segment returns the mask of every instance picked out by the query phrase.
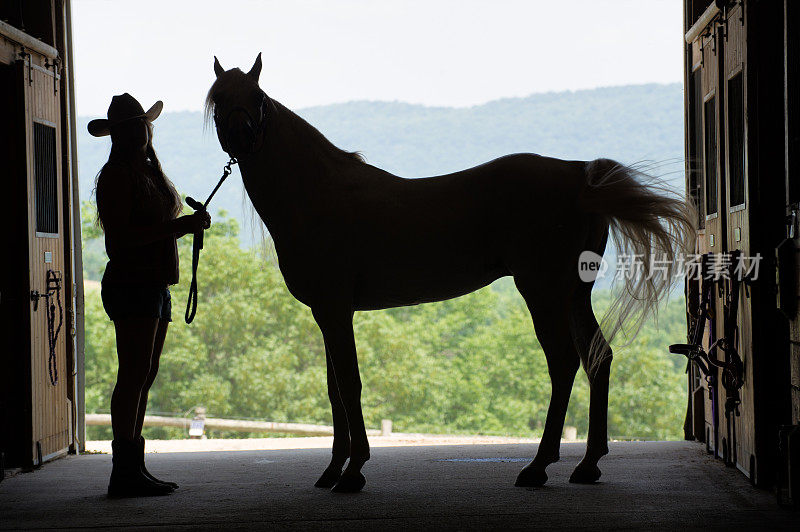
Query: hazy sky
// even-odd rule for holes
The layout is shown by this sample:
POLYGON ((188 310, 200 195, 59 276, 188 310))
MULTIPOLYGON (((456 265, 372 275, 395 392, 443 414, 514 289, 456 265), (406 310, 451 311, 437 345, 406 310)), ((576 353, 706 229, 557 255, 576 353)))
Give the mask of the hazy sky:
POLYGON ((165 111, 198 110, 213 79, 213 55, 217 56, 225 68, 249 69, 258 52, 263 52, 262 89, 292 109, 357 99, 396 100, 430 105, 467 106, 499 98, 542 92, 650 82, 679 82, 682 78, 682 16, 680 0, 570 0, 566 1, 504 0, 395 0, 261 0, 139 0, 135 2, 74 0, 73 11, 77 102, 79 115, 104 115, 112 95, 130 91, 146 108, 159 98, 165 102, 165 111))

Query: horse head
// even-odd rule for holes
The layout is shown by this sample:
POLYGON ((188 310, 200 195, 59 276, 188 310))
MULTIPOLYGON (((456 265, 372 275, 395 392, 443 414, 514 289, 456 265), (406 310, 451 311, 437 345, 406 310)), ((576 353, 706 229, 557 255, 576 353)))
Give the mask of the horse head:
POLYGON ((260 52, 252 68, 246 74, 237 67, 226 71, 215 56, 214 61, 214 71, 217 77, 210 89, 206 99, 206 119, 213 117, 220 145, 230 156, 238 158, 255 152, 259 148, 266 124, 266 116, 268 97, 259 87, 258 81, 262 66, 260 52))

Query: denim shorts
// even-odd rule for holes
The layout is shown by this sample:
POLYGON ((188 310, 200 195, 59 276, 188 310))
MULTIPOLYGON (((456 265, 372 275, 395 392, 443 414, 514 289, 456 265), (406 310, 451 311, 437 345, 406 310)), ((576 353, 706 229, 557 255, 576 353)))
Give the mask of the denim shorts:
POLYGON ((153 318, 171 321, 171 295, 168 287, 143 284, 132 284, 102 283, 101 296, 105 311, 111 320, 131 318, 153 318))

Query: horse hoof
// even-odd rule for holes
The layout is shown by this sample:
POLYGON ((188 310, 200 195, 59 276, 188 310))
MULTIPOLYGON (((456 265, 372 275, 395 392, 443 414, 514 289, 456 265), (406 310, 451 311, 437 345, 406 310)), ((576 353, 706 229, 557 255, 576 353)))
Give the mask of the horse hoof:
POLYGON ((366 483, 365 477, 359 472, 355 473, 345 473, 341 475, 331 490, 332 492, 341 493, 356 493, 362 490, 366 483))
POLYGON ((579 464, 572 473, 569 480, 570 483, 591 484, 597 482, 601 475, 601 472, 597 465, 589 465, 579 464))
POLYGON ((542 469, 526 467, 519 473, 514 486, 521 487, 540 487, 544 485, 548 479, 546 472, 542 469))
POLYGON ((331 468, 330 467, 325 470, 320 478, 316 482, 314 486, 320 488, 324 488, 329 489, 333 487, 341 477, 341 469, 331 468))

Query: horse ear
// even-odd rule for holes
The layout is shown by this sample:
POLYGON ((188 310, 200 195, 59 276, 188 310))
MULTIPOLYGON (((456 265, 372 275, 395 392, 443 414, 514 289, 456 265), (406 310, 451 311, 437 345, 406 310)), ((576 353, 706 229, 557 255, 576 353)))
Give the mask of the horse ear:
POLYGON ((257 83, 258 81, 262 67, 261 53, 259 53, 255 62, 253 66, 248 73, 248 76, 252 77, 257 83))
POLYGON ((220 64, 216 56, 214 56, 214 70, 217 77, 220 77, 225 71, 223 67, 220 64))

